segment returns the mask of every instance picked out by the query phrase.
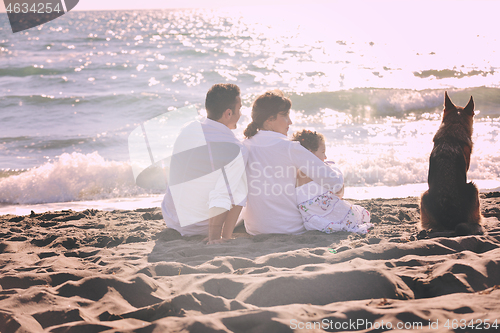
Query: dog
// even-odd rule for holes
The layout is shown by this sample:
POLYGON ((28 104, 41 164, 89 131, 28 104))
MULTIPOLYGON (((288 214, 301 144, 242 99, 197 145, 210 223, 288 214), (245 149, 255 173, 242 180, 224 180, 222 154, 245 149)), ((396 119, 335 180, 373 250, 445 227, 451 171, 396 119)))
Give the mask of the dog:
POLYGON ((474 108, 474 102, 472 96, 465 107, 455 106, 445 91, 444 111, 441 125, 433 138, 434 146, 430 155, 428 179, 429 189, 422 194, 420 203, 421 225, 423 229, 431 230, 441 236, 454 236, 483 234, 483 230, 480 224, 482 217, 480 210, 478 191, 476 185, 472 182, 467 183, 467 174, 470 164, 470 157, 473 145, 472 140, 474 108))

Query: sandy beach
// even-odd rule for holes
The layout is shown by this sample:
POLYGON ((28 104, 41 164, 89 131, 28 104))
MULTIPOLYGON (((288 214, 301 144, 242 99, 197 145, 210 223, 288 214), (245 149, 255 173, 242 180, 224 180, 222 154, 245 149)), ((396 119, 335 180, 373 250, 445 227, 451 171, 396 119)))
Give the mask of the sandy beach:
MULTIPOLYGON (((292 332, 500 332, 500 30, 497 25, 500 1, 479 0, 447 1, 343 1, 251 0, 125 1, 69 0, 45 5, 58 17, 30 29, 13 33, 11 17, 17 20, 25 2, 6 1, 0 6, 0 83, 0 333, 61 333, 134 332, 143 333, 216 332, 269 333, 292 332), (325 159, 334 161, 342 172, 346 199, 369 210, 375 227, 366 235, 312 231, 299 235, 249 235, 242 224, 236 227, 233 239, 221 245, 206 245, 202 236, 186 238, 166 227, 160 208, 167 185, 177 186, 171 172, 160 172, 186 150, 173 147, 186 125, 207 115, 207 91, 217 83, 236 83, 240 91, 226 125, 241 142, 252 119, 254 100, 266 91, 280 89, 291 102, 288 127, 267 127, 289 137, 305 129, 323 134, 325 159), (430 157, 444 115, 445 93, 459 107, 474 101, 473 152, 467 163, 467 181, 474 181, 480 193, 485 235, 445 237, 420 231, 419 196, 428 188, 430 157)), ((217 166, 202 159, 189 161, 203 172, 225 171, 225 165, 217 166)), ((211 142, 229 142, 188 135, 194 150, 211 142)), ((192 192, 179 190, 191 200, 200 188, 193 187, 192 192)), ((182 178, 184 183, 209 175, 182 178)), ((263 213, 260 222, 274 215, 263 213)), ((275 180, 284 176, 276 169, 275 180)))
POLYGON ((221 245, 205 245, 201 237, 183 238, 176 232, 165 227, 159 208, 107 212, 94 210, 49 212, 24 216, 0 215, 0 332, 307 332, 340 331, 379 332, 389 328, 425 332, 472 331, 472 326, 497 331, 491 326, 500 321, 500 192, 481 194, 481 208, 484 215, 485 235, 443 238, 423 238, 418 229, 418 198, 351 200, 371 210, 375 228, 366 236, 343 232, 329 235, 312 231, 301 235, 263 235, 252 237, 240 225, 235 231, 235 239, 221 245))

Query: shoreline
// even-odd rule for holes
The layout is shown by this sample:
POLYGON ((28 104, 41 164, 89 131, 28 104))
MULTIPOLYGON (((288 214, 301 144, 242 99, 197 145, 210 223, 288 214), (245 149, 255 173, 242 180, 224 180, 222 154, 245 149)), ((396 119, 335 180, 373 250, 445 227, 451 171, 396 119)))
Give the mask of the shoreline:
MULTIPOLYGON (((65 210, 82 211, 88 209, 93 209, 109 211, 124 209, 129 210, 160 207, 164 194, 156 194, 139 197, 128 197, 97 200, 89 200, 65 202, 46 203, 34 204, 16 204, 0 203, 0 216, 9 214, 14 215, 29 215, 32 210, 36 213, 65 210)), ((418 183, 416 184, 411 184, 392 186, 372 186, 346 187, 345 192, 345 200, 351 201, 356 200, 385 199, 395 199, 411 197, 419 197, 428 187, 427 183, 418 183)), ((484 193, 500 191, 500 180, 473 180, 478 186, 480 193, 484 193)))
MULTIPOLYGON (((221 245, 204 245, 202 236, 182 237, 176 231, 166 228, 159 208, 106 211, 95 210, 47 212, 21 216, 1 215, 0 252, 0 325, 8 332, 55 332, 92 331, 115 332, 171 331, 228 332, 256 331, 261 332, 301 332, 302 325, 325 321, 334 323, 363 320, 372 324, 418 322, 430 333, 429 321, 439 321, 439 331, 447 331, 443 325, 447 320, 500 319, 499 287, 500 265, 500 191, 480 194, 485 234, 480 236, 418 239, 418 198, 351 200, 370 210, 375 227, 366 236, 344 232, 326 234, 312 230, 300 235, 247 235, 242 225, 235 229, 235 238, 221 245)), ((376 332, 376 328, 359 327, 357 331, 376 332)))

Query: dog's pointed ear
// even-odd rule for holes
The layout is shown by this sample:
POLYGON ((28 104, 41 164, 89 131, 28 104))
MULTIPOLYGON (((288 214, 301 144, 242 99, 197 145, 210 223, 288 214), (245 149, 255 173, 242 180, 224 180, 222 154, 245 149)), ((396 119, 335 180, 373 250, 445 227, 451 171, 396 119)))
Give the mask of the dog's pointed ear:
POLYGON ((473 97, 471 96, 469 101, 467 105, 465 107, 463 111, 464 112, 469 115, 473 116, 474 114, 474 104, 473 97))
POLYGON ((456 109, 456 107, 452 102, 447 93, 447 91, 445 91, 445 100, 444 107, 445 105, 445 110, 456 109))

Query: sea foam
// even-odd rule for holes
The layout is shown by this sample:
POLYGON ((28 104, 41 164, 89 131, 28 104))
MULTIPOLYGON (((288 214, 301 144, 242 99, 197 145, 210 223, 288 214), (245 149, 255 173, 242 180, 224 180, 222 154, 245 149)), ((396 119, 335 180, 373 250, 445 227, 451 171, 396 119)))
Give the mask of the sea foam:
POLYGON ((107 161, 96 152, 88 154, 75 153, 64 153, 54 160, 20 174, 7 177, 0 180, 0 202, 15 204, 30 204, 56 202, 88 200, 94 200, 141 195, 147 192, 136 186, 133 179, 131 167, 128 162, 107 161))

